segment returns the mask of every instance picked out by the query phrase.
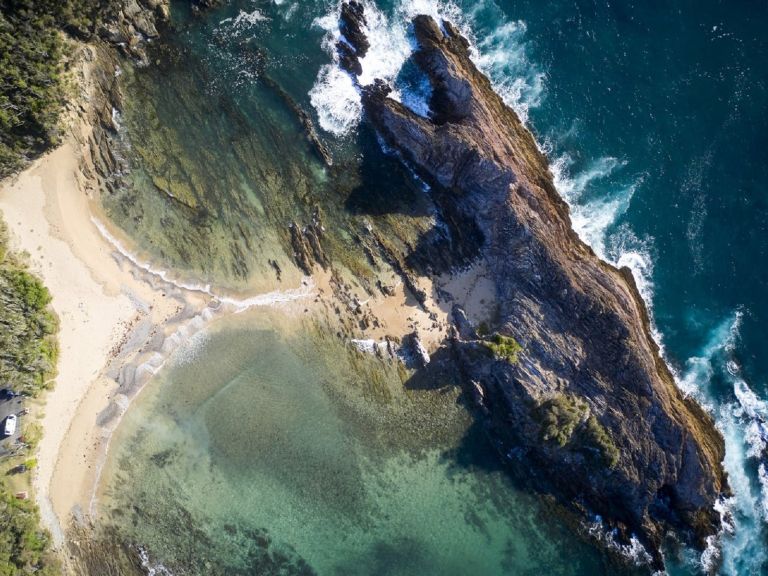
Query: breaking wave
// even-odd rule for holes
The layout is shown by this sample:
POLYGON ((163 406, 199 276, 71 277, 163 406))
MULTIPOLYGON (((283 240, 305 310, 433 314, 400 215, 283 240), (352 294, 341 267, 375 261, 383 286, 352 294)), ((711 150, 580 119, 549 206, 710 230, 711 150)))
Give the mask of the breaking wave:
MULTIPOLYGON (((640 238, 632 231, 628 224, 618 224, 629 208, 633 197, 643 180, 642 176, 628 184, 602 195, 591 194, 591 187, 608 178, 625 166, 626 162, 613 157, 602 157, 592 162, 583 169, 572 173, 573 159, 567 154, 563 154, 554 160, 550 166, 556 188, 570 206, 572 226, 582 240, 590 246, 600 258, 618 267, 628 267, 632 272, 641 295, 650 309, 653 301, 653 242, 650 237, 640 238)), ((654 329, 656 340, 661 345, 661 335, 654 329)))
MULTIPOLYGON (((498 94, 526 121, 529 109, 540 103, 544 89, 544 73, 536 69, 526 56, 524 37, 526 30, 524 22, 504 22, 478 42, 473 31, 476 17, 486 8, 483 2, 478 3, 474 10, 464 13, 455 3, 430 0, 400 0, 389 14, 382 11, 371 0, 363 0, 367 22, 366 33, 371 46, 365 57, 361 59, 362 73, 358 80, 361 86, 369 85, 377 78, 390 82, 394 89, 392 96, 422 116, 428 115, 428 92, 422 84, 410 85, 399 76, 414 47, 409 31, 410 22, 415 15, 428 14, 438 21, 445 19, 453 22, 470 42, 471 57, 477 66, 489 76, 498 94)), ((322 66, 310 93, 310 100, 318 115, 320 126, 325 130, 338 136, 346 135, 356 128, 360 120, 362 109, 359 91, 349 75, 339 68, 335 45, 342 37, 338 24, 338 6, 334 6, 326 15, 314 21, 314 25, 326 32, 322 47, 333 58, 333 63, 322 66)))
POLYGON ((724 437, 726 450, 723 464, 734 496, 721 501, 719 511, 723 520, 723 529, 700 558, 703 567, 708 570, 721 561, 720 573, 733 576, 746 573, 758 573, 768 560, 768 554, 762 543, 768 518, 768 473, 766 469, 768 440, 768 403, 758 397, 741 375, 741 369, 735 358, 744 311, 736 310, 712 329, 700 352, 687 360, 683 374, 678 379, 678 384, 684 392, 693 396, 715 417, 717 427, 724 437))

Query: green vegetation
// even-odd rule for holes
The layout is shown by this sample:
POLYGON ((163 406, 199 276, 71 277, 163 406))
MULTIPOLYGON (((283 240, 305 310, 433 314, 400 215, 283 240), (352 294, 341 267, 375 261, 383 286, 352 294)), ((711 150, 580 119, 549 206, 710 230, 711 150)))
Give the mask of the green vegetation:
POLYGON ((16 499, 4 485, 0 484, 0 576, 12 576, 24 574, 36 574, 40 576, 49 576, 61 573, 58 563, 50 549, 50 535, 39 527, 39 515, 36 507, 32 501, 16 499))
POLYGON ((65 99, 62 58, 65 40, 62 31, 81 38, 89 38, 100 22, 100 16, 113 8, 116 0, 0 0, 0 73, 2 77, 0 84, 0 180, 22 168, 26 162, 59 143, 59 118, 65 99))
POLYGON ((583 423, 589 413, 589 408, 584 401, 576 397, 563 394, 559 394, 542 402, 539 408, 539 412, 542 429, 542 438, 546 441, 553 441, 562 448, 570 442, 577 427, 583 423))
MULTIPOLYGON (((29 161, 58 143, 60 139, 59 118, 65 102, 65 91, 63 55, 65 51, 65 33, 84 39, 92 35, 100 23, 100 18, 117 4, 117 0, 0 0, 0 180, 17 172, 29 161)), ((6 227, 0 219, 0 386, 35 395, 48 386, 55 370, 58 351, 56 338, 57 320, 47 308, 52 298, 40 280, 28 272, 22 260, 8 252, 6 227)), ((0 576, 31 574, 49 576, 61 573, 61 568, 50 547, 50 535, 40 528, 39 513, 33 501, 17 499, 6 485, 0 480, 0 576)), ((41 432, 39 425, 33 423, 25 427, 24 434, 30 451, 38 443, 41 432)), ((26 470, 36 467, 35 458, 26 458, 26 470)))
MULTIPOLYGON (((37 278, 27 271, 22 261, 7 251, 7 228, 0 219, 0 386, 34 395, 47 386, 55 369, 58 348, 55 337, 58 322, 48 309, 51 298, 48 291, 37 278)), ((51 575, 60 573, 59 564, 50 549, 50 535, 39 527, 39 515, 34 502, 16 498, 8 487, 0 480, 0 576, 13 576, 25 574, 51 575)), ((38 423, 25 423, 24 434, 28 453, 39 443, 42 431, 38 423)), ((38 462, 28 456, 20 468, 21 472, 34 468, 38 462)))
POLYGON ((30 451, 34 451, 38 446, 43 434, 42 426, 37 422, 33 421, 28 423, 24 426, 23 433, 24 441, 30 451))
POLYGON ((521 345, 511 336, 506 336, 496 333, 487 340, 483 341, 483 345, 494 354, 495 357, 506 361, 515 365, 518 361, 518 355, 523 349, 521 345))
POLYGON ((564 394, 558 394, 542 402, 537 409, 543 441, 556 443, 561 448, 568 446, 578 451, 584 451, 598 454, 609 467, 613 467, 618 463, 619 451, 607 430, 590 411, 589 407, 585 401, 577 397, 564 394))
POLYGON ((596 450, 600 453, 610 468, 615 467, 619 460, 619 451, 610 435, 604 426, 602 426, 595 416, 591 415, 587 421, 584 432, 585 440, 584 444, 586 448, 596 450))
POLYGON ((51 298, 49 293, 38 278, 29 273, 22 262, 7 251, 7 234, 4 223, 0 222, 0 385, 35 396, 46 387, 54 373, 58 354, 58 348, 56 339, 57 321, 48 308, 51 298))

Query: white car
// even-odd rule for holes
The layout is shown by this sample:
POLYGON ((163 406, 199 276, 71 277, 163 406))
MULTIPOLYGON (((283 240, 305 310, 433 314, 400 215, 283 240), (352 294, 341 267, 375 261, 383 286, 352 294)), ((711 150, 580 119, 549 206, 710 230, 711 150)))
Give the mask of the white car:
POLYGON ((5 436, 9 436, 13 435, 16 431, 17 423, 17 415, 11 414, 5 419, 4 434, 5 436))

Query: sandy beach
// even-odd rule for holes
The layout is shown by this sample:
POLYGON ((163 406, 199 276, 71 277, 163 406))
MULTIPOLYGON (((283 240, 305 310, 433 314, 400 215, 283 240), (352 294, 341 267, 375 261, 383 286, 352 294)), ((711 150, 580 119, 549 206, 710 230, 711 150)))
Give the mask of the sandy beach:
POLYGON ((115 386, 103 374, 108 361, 139 319, 146 317, 160 325, 175 312, 178 304, 144 282, 137 279, 113 257, 113 250, 92 222, 91 202, 81 190, 77 177, 79 154, 75 143, 69 141, 3 187, 0 197, 0 208, 11 232, 13 250, 28 253, 30 268, 42 278, 52 295, 52 306, 60 321, 60 356, 55 388, 47 394, 42 423, 44 435, 39 447, 38 466, 34 479, 34 487, 45 523, 52 531, 58 544, 62 542, 61 524, 74 506, 81 505, 93 472, 96 451, 87 449, 100 442, 95 429, 95 417, 108 403, 115 386))
POLYGON ((99 211, 98 199, 89 197, 80 172, 81 154, 80 139, 72 138, 14 179, 5 183, 0 194, 0 209, 8 225, 13 250, 28 254, 29 268, 41 277, 53 296, 52 306, 60 321, 60 355, 55 388, 46 395, 41 422, 44 432, 32 485, 46 526, 50 529, 58 546, 64 544, 64 533, 71 518, 83 519, 95 512, 94 501, 99 475, 106 458, 111 434, 133 398, 181 344, 217 317, 255 306, 288 305, 297 300, 307 300, 313 293, 312 281, 307 280, 299 287, 238 300, 197 289, 187 289, 164 276, 163 272, 137 259, 126 247, 130 245, 99 211))

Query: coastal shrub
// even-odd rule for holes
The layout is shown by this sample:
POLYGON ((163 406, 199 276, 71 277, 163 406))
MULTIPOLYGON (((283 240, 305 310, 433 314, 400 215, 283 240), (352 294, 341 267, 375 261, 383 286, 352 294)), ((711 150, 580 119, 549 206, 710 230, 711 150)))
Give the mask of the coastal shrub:
POLYGON ((6 1, 0 2, 0 68, 3 82, 0 86, 0 177, 5 177, 23 166, 24 161, 40 153, 58 141, 57 125, 59 112, 63 104, 63 93, 60 76, 61 67, 60 62, 62 47, 54 18, 37 8, 34 3, 6 1))
POLYGON ((42 576, 51 576, 62 573, 60 567, 50 548, 50 536, 46 530, 40 529, 39 514, 33 501, 17 499, 4 485, 0 483, 0 575, 35 574, 42 576))
POLYGON ((49 292, 39 279, 25 270, 16 268, 5 271, 6 277, 12 288, 17 294, 27 311, 34 312, 44 309, 51 302, 51 297, 49 292))
POLYGON ((51 297, 49 292, 37 277, 27 271, 23 263, 7 251, 7 233, 0 227, 0 313, 0 381, 4 387, 9 387, 18 392, 24 392, 35 395, 48 384, 54 373, 58 356, 58 347, 56 338, 57 320, 48 307, 51 297))
POLYGON ((79 38, 90 38, 104 17, 118 7, 118 0, 0 0, 0 150, 0 180, 22 168, 25 163, 58 143, 60 139, 59 117, 65 101, 62 58, 65 40, 62 31, 79 38))
POLYGON ((547 442, 552 442, 563 448, 567 446, 575 450, 599 456, 605 464, 612 468, 619 462, 619 451, 608 431, 590 411, 589 407, 585 401, 573 395, 559 394, 546 400, 540 404, 537 411, 541 429, 542 439, 547 442))
POLYGON ((492 352, 495 357, 506 361, 515 365, 518 361, 518 355, 523 349, 521 345, 511 336, 505 336, 495 332, 488 340, 483 341, 483 345, 492 352))
POLYGON ((600 423, 594 415, 591 415, 585 425, 582 443, 585 448, 590 448, 598 452, 610 468, 615 467, 619 459, 619 451, 613 440, 607 430, 600 423))
POLYGON ((585 419, 589 411, 587 403, 576 397, 563 394, 559 394, 544 401, 539 407, 539 415, 543 440, 553 442, 562 447, 566 446, 571 440, 576 429, 585 419))
POLYGON ((37 446, 42 438, 43 432, 41 425, 38 423, 33 421, 25 426, 23 432, 23 438, 25 443, 29 446, 30 450, 34 450, 37 446))

